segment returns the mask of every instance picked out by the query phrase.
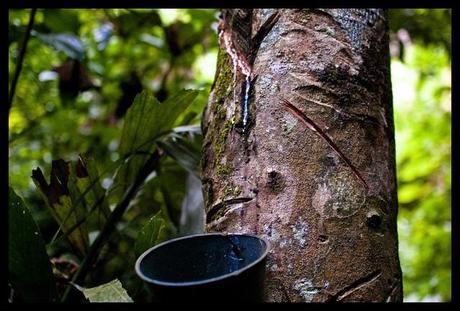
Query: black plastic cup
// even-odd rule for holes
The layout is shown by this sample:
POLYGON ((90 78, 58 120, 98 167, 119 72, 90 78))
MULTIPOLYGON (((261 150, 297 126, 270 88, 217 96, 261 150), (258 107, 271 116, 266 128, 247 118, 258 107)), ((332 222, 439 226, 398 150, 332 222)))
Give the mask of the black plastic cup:
POLYGON ((136 261, 135 269, 138 276, 146 282, 152 290, 154 297, 153 301, 170 302, 180 302, 195 301, 199 302, 214 301, 225 302, 244 301, 259 302, 263 300, 266 258, 269 250, 269 244, 266 240, 256 236, 247 234, 233 234, 209 233, 188 236, 170 240, 153 247, 144 252, 136 261))

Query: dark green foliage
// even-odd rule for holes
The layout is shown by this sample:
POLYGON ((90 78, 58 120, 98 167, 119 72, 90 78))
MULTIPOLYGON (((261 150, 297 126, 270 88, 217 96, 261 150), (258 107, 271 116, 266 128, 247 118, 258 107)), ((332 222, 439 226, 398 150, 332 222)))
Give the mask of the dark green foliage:
POLYGON ((70 33, 78 36, 79 34, 81 24, 80 23, 78 13, 72 10, 63 10, 47 9, 43 9, 43 26, 47 33, 70 33))
POLYGON ((418 9, 414 10, 390 10, 391 28, 394 33, 406 28, 412 42, 404 42, 404 56, 400 62, 401 56, 396 54, 392 61, 392 79, 395 119, 399 209, 398 226, 400 253, 403 275, 405 300, 412 301, 451 301, 451 77, 450 42, 451 30, 450 11, 443 9, 418 9))
MULTIPOLYGON (((85 288, 96 286, 118 278, 137 301, 145 301, 147 296, 133 270, 139 239, 145 248, 176 235, 181 229, 180 219, 187 191, 187 171, 198 172, 201 145, 200 118, 213 79, 217 38, 210 25, 215 21, 214 10, 156 10, 118 9, 112 10, 38 9, 32 34, 10 114, 10 182, 30 205, 32 214, 43 232, 50 259, 60 263, 54 268, 59 300, 67 284, 67 279, 72 277, 93 242, 106 225, 114 207, 132 184, 149 155, 156 150, 161 150, 162 155, 157 168, 141 185, 130 202, 127 210, 116 223, 116 229, 100 250, 89 274, 79 285, 85 288), (156 230, 150 220, 154 214, 156 223, 162 223, 158 238, 144 238, 140 232, 156 230), (171 45, 178 43, 176 56, 170 54, 171 45), (175 40, 171 35, 172 29, 178 32, 175 40), (67 264, 68 259, 74 261, 78 266, 67 264), (32 169, 35 183, 40 187, 35 186, 31 175, 32 169), (133 100, 141 90, 145 91, 133 100), (155 99, 160 94, 163 100, 155 99)), ((23 38, 30 10, 10 10, 9 15, 9 74, 12 79, 18 58, 18 50, 23 38)))
MULTIPOLYGON (((394 9, 389 10, 390 28, 397 38, 397 32, 404 28, 409 34, 410 38, 419 44, 434 46, 442 46, 451 56, 451 27, 452 11, 449 9, 394 9)), ((405 38, 399 38, 403 40, 405 38)))
POLYGON ((14 191, 12 188, 9 188, 8 203, 8 269, 9 273, 8 280, 13 290, 12 297, 13 301, 28 302, 49 302, 56 301, 57 297, 56 292, 56 284, 52 273, 51 266, 40 231, 33 219, 31 213, 22 200, 14 191))

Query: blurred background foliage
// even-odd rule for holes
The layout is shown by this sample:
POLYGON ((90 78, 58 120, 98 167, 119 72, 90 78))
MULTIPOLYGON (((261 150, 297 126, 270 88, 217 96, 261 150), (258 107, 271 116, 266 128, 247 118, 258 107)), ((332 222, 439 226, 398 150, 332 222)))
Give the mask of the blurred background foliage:
MULTIPOLYGON (((88 181, 82 177, 94 178, 99 188, 90 190, 91 195, 100 193, 107 198, 98 210, 113 210, 120 195, 118 189, 125 189, 114 175, 140 171, 144 158, 126 159, 126 148, 120 140, 133 127, 146 129, 145 125, 136 125, 133 100, 143 89, 155 96, 145 94, 136 105, 145 105, 164 101, 173 96, 181 96, 185 108, 171 118, 171 123, 163 126, 168 132, 155 140, 155 146, 145 152, 160 151, 161 155, 154 174, 149 175, 141 184, 139 190, 99 253, 95 265, 84 281, 84 286, 91 287, 119 279, 134 301, 146 301, 146 290, 132 270, 136 256, 148 246, 172 237, 199 231, 188 226, 186 220, 201 207, 194 198, 201 144, 200 120, 214 76, 217 57, 217 10, 191 9, 38 9, 9 117, 9 184, 24 201, 37 225, 52 263, 52 270, 57 282, 57 293, 61 294, 85 256, 75 251, 75 238, 59 220, 31 178, 33 169, 40 168, 46 180, 58 171, 52 171, 52 160, 62 159, 77 170, 68 179, 76 186, 70 196, 76 206, 75 190, 86 200, 97 202, 96 197, 88 197, 81 185, 88 181), (202 90, 197 94, 179 93, 182 89, 202 90), (78 172, 82 164, 90 177, 78 172)), ((450 301, 451 294, 451 11, 443 9, 390 9, 390 43, 397 153, 399 205, 398 231, 406 301, 450 301)), ((11 84, 31 10, 9 10, 9 80, 11 84)), ((92 244, 106 222, 89 218, 86 247, 92 244)), ((171 114, 163 108, 157 111, 158 116, 171 114)))
POLYGON ((404 296, 406 301, 451 301, 451 295, 451 11, 444 9, 402 9, 390 11, 391 44, 390 49, 392 56, 391 69, 394 107, 399 209, 398 222, 400 257, 403 273, 404 296))

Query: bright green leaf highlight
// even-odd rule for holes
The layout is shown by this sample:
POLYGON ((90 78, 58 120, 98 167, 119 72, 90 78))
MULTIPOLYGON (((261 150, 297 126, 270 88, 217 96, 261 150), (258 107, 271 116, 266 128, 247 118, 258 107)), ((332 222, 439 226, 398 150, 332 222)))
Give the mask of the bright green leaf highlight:
POLYGON ((110 282, 93 288, 87 288, 82 290, 85 297, 91 302, 134 302, 127 293, 118 279, 116 279, 110 282))
POLYGON ((135 250, 136 256, 140 256, 143 252, 152 247, 172 237, 172 231, 167 222, 163 218, 160 210, 155 216, 151 217, 147 224, 140 230, 135 246, 135 250))

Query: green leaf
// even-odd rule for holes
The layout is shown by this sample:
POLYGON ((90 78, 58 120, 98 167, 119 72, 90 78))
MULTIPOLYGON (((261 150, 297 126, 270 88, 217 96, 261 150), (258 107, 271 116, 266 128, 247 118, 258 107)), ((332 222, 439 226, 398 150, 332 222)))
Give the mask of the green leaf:
POLYGON ((136 96, 133 104, 128 110, 125 119, 120 145, 120 154, 126 157, 136 152, 151 152, 153 142, 172 128, 175 121, 182 112, 191 104, 198 94, 198 91, 190 90, 183 90, 170 97, 163 103, 158 102, 150 91, 144 91, 136 96))
POLYGON ((85 52, 83 44, 79 38, 72 34, 68 33, 48 34, 43 34, 35 31, 31 33, 43 42, 59 51, 61 51, 71 58, 81 61, 83 60, 85 52))
POLYGON ((14 301, 31 302, 48 302, 56 300, 56 287, 50 263, 40 231, 32 217, 30 212, 20 197, 16 194, 12 188, 9 188, 8 221, 8 259, 9 281, 12 285, 14 292, 14 301))
POLYGON ((64 233, 68 238, 72 246, 80 255, 84 256, 89 245, 88 230, 84 221, 86 218, 86 209, 85 202, 82 198, 75 183, 75 177, 76 171, 72 167, 71 163, 61 159, 57 160, 53 160, 51 171, 50 183, 48 184, 40 168, 32 170, 32 178, 34 182, 39 189, 58 224, 64 233))
POLYGON ((173 237, 174 235, 173 231, 168 223, 162 216, 161 210, 159 212, 149 219, 146 225, 143 226, 138 235, 135 245, 135 251, 136 257, 140 256, 143 252, 152 247, 160 243, 173 237))
POLYGON ((123 287, 121 283, 118 279, 116 279, 110 282, 96 287, 90 288, 83 288, 82 291, 85 297, 91 302, 134 302, 123 287))
POLYGON ((70 174, 70 185, 75 184, 76 188, 72 187, 75 192, 71 194, 76 204, 79 199, 86 207, 86 209, 89 214, 91 220, 94 220, 96 230, 101 230, 104 226, 111 213, 108 202, 105 198, 105 191, 102 187, 100 181, 100 176, 96 161, 92 157, 80 155, 79 159, 75 167, 75 174, 70 174))
POLYGON ((156 147, 155 142, 158 138, 170 131, 179 115, 191 104, 198 94, 198 91, 184 90, 172 96, 162 103, 157 100, 150 91, 144 91, 137 95, 132 106, 128 110, 125 117, 119 149, 122 158, 127 160, 118 169, 114 179, 114 184, 110 191, 112 200, 119 201, 126 190, 134 181, 140 170, 156 147))

